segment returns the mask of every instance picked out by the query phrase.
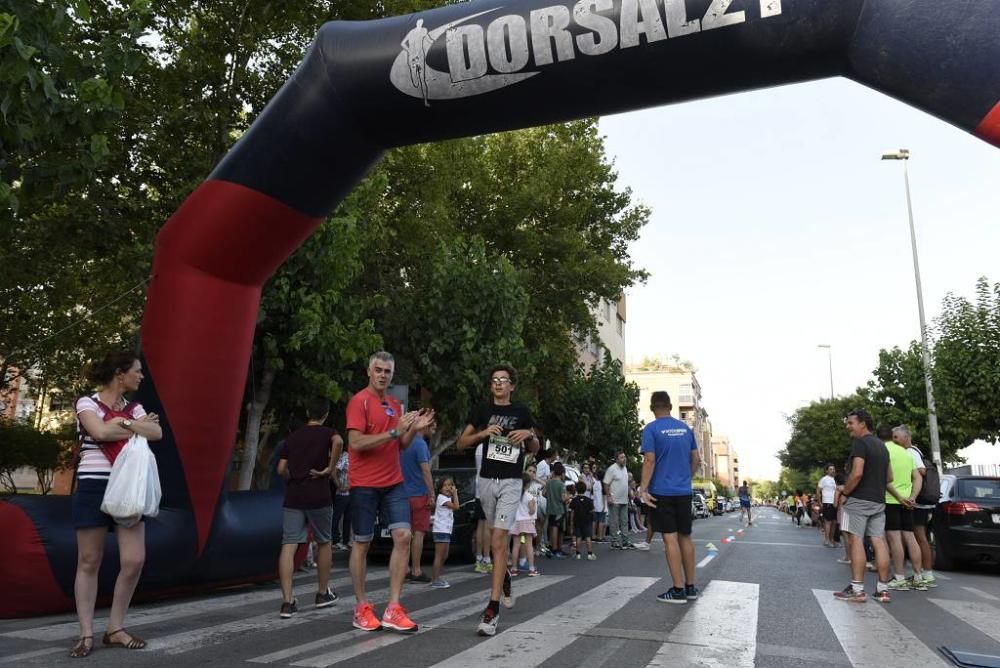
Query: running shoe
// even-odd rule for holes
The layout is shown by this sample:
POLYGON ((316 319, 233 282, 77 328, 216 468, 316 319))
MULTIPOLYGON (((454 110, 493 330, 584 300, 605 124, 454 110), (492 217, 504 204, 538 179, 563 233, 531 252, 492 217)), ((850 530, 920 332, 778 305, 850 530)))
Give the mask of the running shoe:
POLYGON ((373 606, 369 603, 365 603, 356 605, 354 612, 352 623, 354 627, 364 631, 376 631, 381 630, 382 626, 374 611, 373 606))
POLYGON ((930 588, 934 588, 938 586, 935 576, 926 574, 923 575, 922 581, 925 586, 930 588))
POLYGON ((291 618, 293 616, 297 613, 297 600, 294 599, 290 602, 283 602, 281 606, 279 614, 280 618, 285 619, 291 618))
POLYGON ((430 587, 437 589, 445 589, 451 586, 447 581, 441 578, 430 581, 430 587))
POLYGON ((686 585, 685 590, 685 595, 688 600, 696 600, 699 596, 699 592, 698 588, 694 585, 686 585))
POLYGON ((476 564, 474 569, 476 573, 484 574, 489 572, 487 569, 485 562, 481 561, 482 560, 477 560, 476 564))
POLYGON ((424 583, 431 583, 431 578, 426 574, 421 572, 419 575, 413 575, 412 573, 408 573, 405 578, 407 582, 424 583))
POLYGON ((866 602, 867 596, 864 591, 855 591, 852 585, 849 585, 839 592, 834 592, 833 596, 839 600, 851 602, 862 603, 866 602))
POLYGON ((615 550, 620 550, 623 548, 618 543, 612 542, 610 546, 610 549, 615 550))
POLYGON ((578 552, 575 556, 576 561, 577 560, 581 560, 582 559, 582 555, 579 553, 578 552))
POLYGON ((536 577, 539 575, 539 571, 535 568, 531 568, 527 573, 528 578, 529 577, 536 577))
POLYGON ((390 603, 386 608, 382 620, 382 624, 384 627, 405 633, 414 633, 418 630, 418 626, 409 617, 404 607, 397 603, 390 603))
POLYGON ((874 600, 883 603, 891 603, 891 596, 889 590, 883 590, 876 593, 873 597, 874 600))
POLYGON ((512 584, 510 575, 509 573, 505 575, 502 587, 501 603, 508 609, 512 608, 514 605, 514 597, 512 593, 512 584))
POLYGON ((850 559, 844 558, 838 558, 835 563, 844 564, 848 564, 848 566, 851 562, 850 559))
POLYGON ((329 586, 326 591, 315 595, 315 608, 322 608, 330 606, 338 599, 337 594, 331 591, 329 586))
POLYGON ((928 591, 928 586, 924 582, 922 577, 918 577, 914 575, 907 578, 906 581, 909 589, 919 591, 928 591))
POLYGON ((892 591, 907 591, 910 589, 909 584, 906 579, 900 578, 892 578, 888 583, 888 589, 892 591))
POLYGON ((488 573, 492 573, 494 569, 493 563, 490 561, 484 562, 485 564, 486 572, 488 573))
POLYGON ((568 557, 568 555, 560 550, 558 551, 553 551, 551 555, 553 557, 551 558, 560 559, 564 559, 568 557))
POLYGON ((645 541, 641 541, 634 544, 634 549, 641 551, 648 551, 650 548, 650 544, 645 541))
POLYGON ((587 560, 593 561, 597 559, 596 555, 593 553, 589 553, 587 557, 587 560))
POLYGON ((657 600, 664 603, 677 604, 686 604, 688 600, 684 589, 673 587, 666 592, 657 596, 657 600))
POLYGON ((499 619, 499 611, 495 611, 488 607, 487 607, 483 614, 482 619, 477 629, 477 634, 481 636, 496 636, 499 619))

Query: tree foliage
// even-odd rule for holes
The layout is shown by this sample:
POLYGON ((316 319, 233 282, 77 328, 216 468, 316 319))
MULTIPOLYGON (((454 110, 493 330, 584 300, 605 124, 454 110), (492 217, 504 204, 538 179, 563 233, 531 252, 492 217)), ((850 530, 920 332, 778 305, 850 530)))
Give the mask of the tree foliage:
POLYGON ((64 449, 59 437, 55 434, 38 431, 27 424, 0 418, 0 486, 12 493, 18 493, 13 476, 18 469, 29 467, 36 470, 42 494, 47 493, 51 490, 52 474, 62 463, 61 458, 64 449))

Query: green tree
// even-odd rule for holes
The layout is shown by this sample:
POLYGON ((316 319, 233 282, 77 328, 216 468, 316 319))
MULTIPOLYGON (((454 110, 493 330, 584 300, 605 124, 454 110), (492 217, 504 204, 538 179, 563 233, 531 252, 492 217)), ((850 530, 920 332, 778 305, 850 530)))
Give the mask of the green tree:
POLYGON ((19 468, 30 467, 35 470, 39 480, 39 486, 43 494, 47 494, 51 489, 53 472, 60 464, 61 444, 57 435, 38 431, 27 424, 0 418, 0 441, 3 445, 0 449, 0 485, 12 494, 16 494, 17 490, 13 475, 19 468))
POLYGON ((401 373, 413 389, 418 388, 435 411, 438 427, 432 449, 438 452, 451 445, 457 432, 463 428, 471 406, 485 398, 484 379, 491 365, 501 362, 513 363, 519 369, 524 357, 523 326, 528 307, 527 298, 518 272, 507 258, 488 253, 483 239, 473 238, 468 240, 454 239, 447 241, 420 266, 407 275, 407 283, 402 292, 392 296, 391 308, 386 314, 384 336, 388 348, 401 358, 401 373))
POLYGON ((849 454, 850 448, 850 438, 844 425, 844 418, 851 410, 868 406, 866 399, 857 393, 850 396, 815 401, 796 410, 787 420, 791 427, 791 434, 784 450, 779 453, 779 458, 784 469, 804 474, 802 479, 797 482, 808 487, 808 474, 831 463, 841 469, 849 454))
POLYGON ((945 424, 949 438, 949 446, 963 447, 976 438, 995 443, 1000 437, 1000 283, 991 285, 984 276, 977 281, 975 302, 950 294, 943 301, 941 314, 937 318, 933 329, 934 347, 934 386, 940 421, 945 424))

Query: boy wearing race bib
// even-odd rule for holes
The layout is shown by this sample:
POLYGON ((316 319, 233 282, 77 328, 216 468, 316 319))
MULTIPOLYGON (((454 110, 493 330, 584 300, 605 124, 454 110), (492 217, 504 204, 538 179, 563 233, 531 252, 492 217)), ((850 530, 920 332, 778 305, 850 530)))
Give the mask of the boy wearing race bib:
POLYGON ((501 600, 508 609, 513 606, 510 575, 506 569, 509 533, 514 527, 518 506, 522 495, 524 460, 526 454, 538 452, 539 442, 533 431, 534 423, 529 409, 523 404, 510 401, 516 384, 516 371, 508 365, 497 365, 491 370, 490 377, 492 400, 484 403, 470 413, 466 426, 458 442, 458 449, 463 450, 482 444, 483 454, 479 472, 479 497, 488 527, 492 530, 491 545, 493 563, 498 566, 493 571, 491 598, 478 629, 479 635, 492 636, 496 634, 499 616, 499 604, 501 600))

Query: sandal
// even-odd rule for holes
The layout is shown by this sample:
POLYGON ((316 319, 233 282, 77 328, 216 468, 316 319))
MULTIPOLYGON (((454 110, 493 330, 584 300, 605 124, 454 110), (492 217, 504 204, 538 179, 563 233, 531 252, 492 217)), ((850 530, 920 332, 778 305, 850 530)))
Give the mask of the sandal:
POLYGON ((89 656, 89 655, 93 649, 93 636, 81 636, 78 640, 78 642, 72 649, 69 655, 72 658, 81 658, 89 656))
POLYGON ((102 641, 104 645, 112 647, 118 647, 131 650, 136 650, 146 648, 146 641, 129 633, 124 627, 117 630, 105 633, 102 641), (130 639, 126 642, 120 642, 112 641, 110 637, 123 632, 130 639))

